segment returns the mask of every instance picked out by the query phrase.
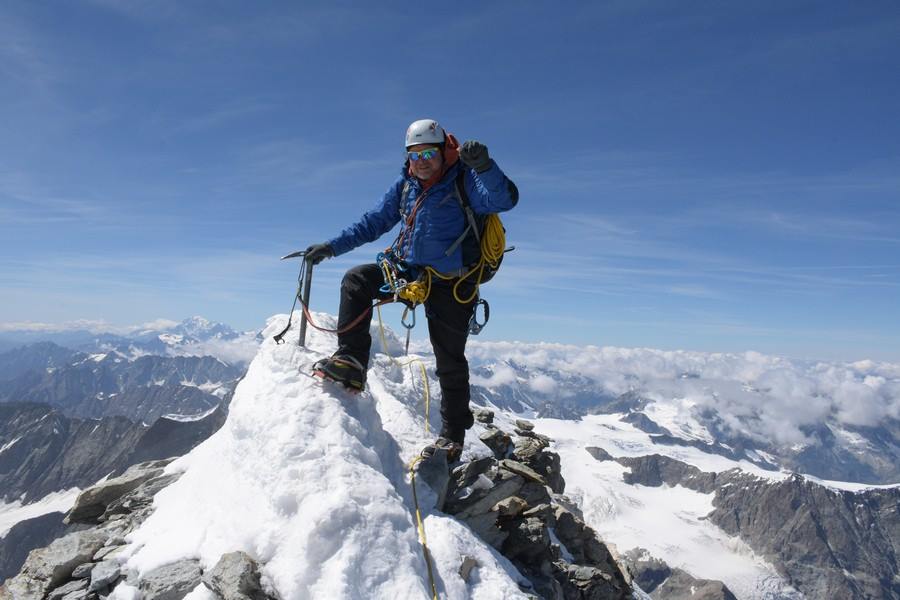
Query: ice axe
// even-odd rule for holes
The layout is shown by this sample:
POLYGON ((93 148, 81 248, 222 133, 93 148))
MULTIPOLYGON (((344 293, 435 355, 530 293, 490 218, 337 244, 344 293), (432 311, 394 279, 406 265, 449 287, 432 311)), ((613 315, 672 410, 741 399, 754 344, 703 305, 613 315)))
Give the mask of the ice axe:
POLYGON ((294 297, 294 301, 289 316, 289 320, 287 326, 273 338, 277 344, 282 344, 284 335, 291 329, 293 313, 299 299, 303 308, 302 312, 298 346, 304 346, 305 342, 307 323, 307 317, 306 312, 309 302, 313 265, 311 261, 306 257, 306 250, 302 250, 283 256, 281 260, 296 258, 302 258, 299 276, 298 277, 298 287, 294 297))

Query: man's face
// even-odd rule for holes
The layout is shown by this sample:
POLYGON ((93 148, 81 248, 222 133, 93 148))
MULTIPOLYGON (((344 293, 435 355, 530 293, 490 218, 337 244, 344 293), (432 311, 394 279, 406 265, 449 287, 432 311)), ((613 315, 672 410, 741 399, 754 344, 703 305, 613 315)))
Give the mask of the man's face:
POLYGON ((442 166, 443 159, 439 148, 433 144, 419 144, 410 147, 406 151, 419 153, 431 149, 437 150, 431 158, 426 159, 419 155, 417 160, 412 160, 412 156, 410 156, 410 163, 413 174, 420 180, 427 180, 439 173, 442 166))

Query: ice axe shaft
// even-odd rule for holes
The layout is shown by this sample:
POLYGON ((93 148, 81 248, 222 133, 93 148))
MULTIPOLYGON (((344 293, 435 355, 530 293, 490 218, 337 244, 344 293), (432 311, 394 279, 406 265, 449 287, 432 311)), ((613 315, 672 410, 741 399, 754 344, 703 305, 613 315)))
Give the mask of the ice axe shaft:
POLYGON ((307 318, 306 314, 308 309, 311 287, 313 264, 306 256, 306 250, 292 253, 282 257, 282 260, 293 258, 302 258, 300 273, 298 280, 299 284, 289 316, 289 320, 287 325, 281 332, 274 336, 275 341, 279 344, 283 343, 283 338, 291 326, 294 309, 298 300, 302 302, 301 319, 301 323, 299 335, 299 346, 304 346, 307 326, 307 318))
POLYGON ((313 266, 312 262, 304 256, 305 267, 302 284, 301 293, 301 301, 303 309, 302 311, 298 346, 305 346, 305 342, 307 326, 307 312, 309 304, 313 266))

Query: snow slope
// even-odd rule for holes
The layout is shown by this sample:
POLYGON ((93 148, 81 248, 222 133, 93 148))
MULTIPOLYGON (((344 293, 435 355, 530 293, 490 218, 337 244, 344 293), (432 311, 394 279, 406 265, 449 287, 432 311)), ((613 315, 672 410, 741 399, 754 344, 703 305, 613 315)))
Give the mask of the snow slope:
MULTIPOLYGON (((263 564, 264 583, 275 588, 285 600, 308 598, 399 598, 430 597, 430 586, 417 531, 406 464, 433 436, 425 434, 421 387, 417 369, 401 368, 382 355, 373 362, 368 391, 357 396, 307 375, 314 360, 334 350, 335 338, 312 331, 306 349, 297 347, 296 327, 281 346, 270 338, 285 325, 287 315, 271 318, 259 352, 236 391, 225 426, 188 455, 171 464, 168 470, 184 472, 181 478, 156 496, 154 514, 129 537, 128 565, 142 572, 182 558, 199 558, 205 568, 212 568, 223 553, 244 550, 263 564)), ((433 498, 422 483, 417 484, 440 597, 492 599, 525 597, 516 582, 523 580, 512 565, 455 520, 431 509, 433 498), (464 554, 475 558, 480 565, 466 584, 457 573, 464 554)), ((127 598, 133 589, 122 584, 114 597, 127 598)), ((325 315, 315 315, 326 326, 334 326, 334 319, 325 315)), ((210 596, 200 587, 191 596, 196 599, 210 596)), ((430 363, 431 390, 438 389, 430 363)), ((431 420, 440 420, 435 403, 431 420)))
POLYGON ((703 518, 712 510, 713 494, 703 494, 678 486, 651 487, 625 484, 622 477, 625 467, 615 462, 595 460, 584 448, 592 446, 600 447, 614 456, 639 456, 661 454, 692 464, 702 470, 719 472, 736 467, 756 475, 776 479, 787 475, 763 470, 747 462, 737 462, 688 447, 654 445, 647 434, 619 420, 620 415, 591 415, 578 422, 549 419, 535 420, 536 429, 555 439, 552 449, 560 454, 567 494, 581 506, 587 523, 608 543, 615 544, 621 553, 636 547, 645 548, 652 555, 699 578, 722 580, 742 600, 802 598, 777 575, 775 567, 757 555, 739 539, 728 535, 703 518))

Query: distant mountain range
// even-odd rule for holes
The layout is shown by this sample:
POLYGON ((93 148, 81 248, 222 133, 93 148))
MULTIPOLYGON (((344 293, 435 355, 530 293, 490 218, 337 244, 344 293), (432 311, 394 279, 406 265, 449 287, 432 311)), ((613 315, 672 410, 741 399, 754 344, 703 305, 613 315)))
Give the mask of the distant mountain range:
POLYGON ((149 423, 164 414, 195 415, 203 413, 218 405, 230 393, 258 344, 254 334, 239 334, 226 325, 195 317, 161 330, 137 329, 132 335, 126 336, 80 330, 59 332, 7 332, 7 336, 28 339, 39 337, 47 338, 0 353, 0 402, 35 402, 47 404, 70 416, 88 418, 123 416, 133 421, 149 423))
MULTIPOLYGON (((899 593, 900 422, 893 407, 900 405, 900 365, 877 363, 811 363, 749 353, 734 355, 632 349, 470 341, 469 348, 473 404, 496 412, 496 427, 527 437, 517 419, 532 419, 552 451, 559 454, 567 502, 583 511, 584 521, 619 549, 652 598, 666 598, 676 586, 692 591, 701 581, 713 598, 796 600, 802 598, 896 598, 899 593)), ((262 345, 262 363, 250 370, 256 378, 234 409, 242 426, 230 433, 243 451, 299 469, 319 455, 295 444, 271 446, 247 431, 309 425, 291 407, 305 402, 295 389, 323 389, 296 376, 297 364, 333 350, 334 338, 314 331, 307 352, 275 347, 256 334, 240 334, 223 325, 196 318, 160 329, 80 337, 78 345, 64 346, 59 338, 32 342, 0 355, 0 486, 6 502, 38 500, 49 493, 90 484, 133 463, 187 452, 214 432, 228 416, 229 403, 251 355, 262 345), (255 398, 284 413, 281 420, 256 412, 255 398)), ((383 464, 403 465, 421 442, 421 383, 378 354, 368 372, 371 390, 351 401, 341 395, 324 423, 367 417, 367 440, 380 440, 383 464)), ((30 539, 36 544, 58 534, 59 520, 43 517, 20 523, 0 543, 0 560, 30 539)), ((464 463, 467 470, 484 461, 492 429, 478 422, 467 438, 464 463)), ((420 346, 434 389, 438 389, 429 348, 420 346)), ((294 491, 278 497, 285 508, 293 506, 294 491)), ((280 330, 285 318, 272 319, 267 332, 280 330)), ((333 393, 326 385, 319 400, 331 402, 333 393)), ((384 473, 390 480, 403 482, 402 473, 384 473)), ((18 550, 5 572, 23 557, 18 550)), ((401 347, 389 334, 389 347, 401 347)))
MULTIPOLYGON (((159 329, 136 328, 131 334, 116 334, 86 330, 49 331, 8 331, 3 334, 11 349, 0 353, 0 518, 5 510, 37 502, 49 495, 72 489, 83 489, 138 462, 181 455, 215 432, 225 420, 229 400, 258 344, 255 333, 237 333, 228 326, 196 317, 159 329)), ((29 549, 43 544, 67 529, 58 513, 30 518, 14 526, 7 536, 0 534, 0 574, 5 576, 16 573, 29 549)))

